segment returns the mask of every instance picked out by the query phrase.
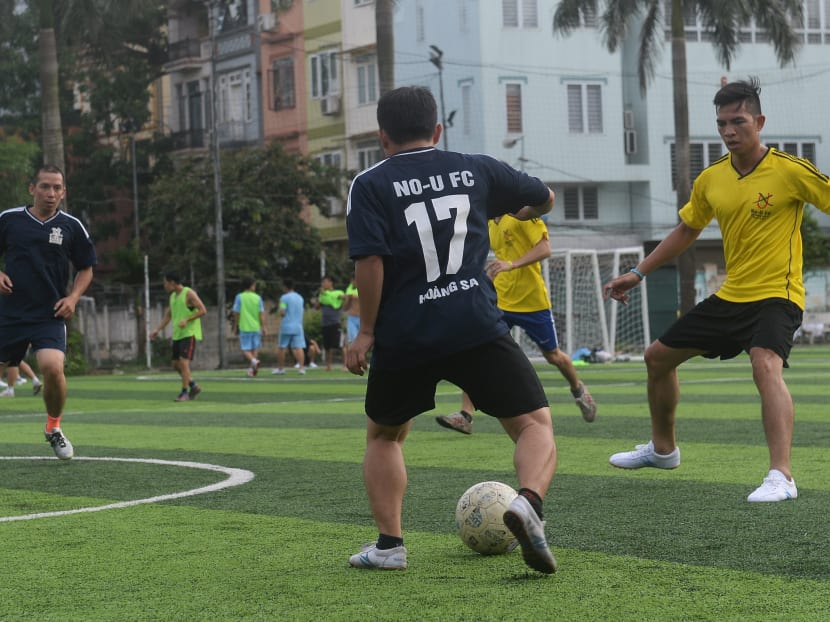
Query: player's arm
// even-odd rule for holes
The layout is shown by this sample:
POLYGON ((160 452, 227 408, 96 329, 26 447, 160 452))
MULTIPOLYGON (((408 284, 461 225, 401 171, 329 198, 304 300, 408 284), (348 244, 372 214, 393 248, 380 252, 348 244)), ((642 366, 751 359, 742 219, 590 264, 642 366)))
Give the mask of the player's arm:
POLYGON ((384 273, 383 257, 376 255, 358 258, 355 263, 355 276, 356 284, 361 296, 360 319, 360 329, 357 336, 347 350, 347 366, 350 372, 362 376, 368 367, 367 355, 374 343, 374 332, 380 305, 383 285, 384 273))
POLYGON ((549 195, 546 201, 538 205, 532 206, 524 206, 517 212, 513 216, 519 220, 530 220, 536 218, 540 218, 551 211, 554 205, 555 199, 555 193, 549 187, 548 190, 549 195))
POLYGON ((149 337, 150 339, 154 339, 163 328, 170 322, 172 317, 171 310, 169 304, 165 309, 160 323, 154 330, 150 332, 149 337))
POLYGON ((58 300, 54 306, 54 317, 59 318, 67 319, 71 318, 74 314, 77 303, 92 282, 93 274, 93 270, 92 265, 77 271, 71 292, 65 297, 58 300))
POLYGON ((8 275, 4 272, 0 270, 0 295, 10 295, 13 290, 13 285, 12 281, 8 275))
POLYGON ((487 267, 487 274, 492 280, 499 273, 513 270, 533 264, 551 256, 551 247, 547 235, 543 235, 541 239, 522 256, 512 261, 497 259, 490 263, 487 267))
POLYGON ((265 322, 266 318, 264 304, 261 298, 259 303, 260 307, 259 311, 260 329, 262 335, 267 334, 265 322))
POLYGON ((188 307, 193 310, 193 314, 183 319, 180 323, 180 327, 184 327, 188 323, 206 315, 207 311, 205 306, 198 295, 193 289, 189 289, 187 293, 186 302, 188 307))
POLYGON ((679 255, 689 248, 699 236, 702 230, 693 228, 681 221, 667 237, 663 239, 653 251, 647 256, 631 271, 617 277, 603 286, 604 299, 610 298, 626 304, 628 300, 627 291, 639 284, 645 276, 679 255))

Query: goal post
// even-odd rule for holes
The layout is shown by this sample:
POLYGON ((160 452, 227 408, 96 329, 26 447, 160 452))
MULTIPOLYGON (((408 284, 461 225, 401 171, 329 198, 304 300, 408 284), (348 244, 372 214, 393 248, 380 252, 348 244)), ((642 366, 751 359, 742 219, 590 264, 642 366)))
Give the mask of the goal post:
MULTIPOLYGON (((637 265, 643 259, 643 250, 639 247, 625 247, 604 250, 586 249, 555 250, 542 264, 544 278, 550 294, 560 348, 571 356, 579 349, 602 349, 616 357, 640 357, 650 342, 647 295, 645 286, 639 286, 629 291, 629 301, 626 306, 612 300, 603 300, 602 286, 609 280, 637 265)), ((539 354, 523 333, 519 342, 528 353, 539 354)))

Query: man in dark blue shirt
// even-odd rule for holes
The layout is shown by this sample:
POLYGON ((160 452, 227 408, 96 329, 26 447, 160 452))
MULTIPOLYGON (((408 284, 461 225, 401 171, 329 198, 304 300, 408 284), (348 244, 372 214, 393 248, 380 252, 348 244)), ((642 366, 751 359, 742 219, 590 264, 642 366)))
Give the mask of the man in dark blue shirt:
POLYGON ((9 209, 0 213, 0 252, 5 258, 5 271, 0 273, 0 375, 5 367, 13 368, 19 365, 31 343, 43 378, 43 396, 47 411, 46 438, 59 459, 70 459, 73 455, 73 446, 61 431, 60 423, 66 399, 66 382, 64 371, 66 344, 66 323, 74 314, 78 301, 91 283, 94 266, 97 262, 94 246, 86 230, 79 220, 59 209, 66 192, 64 173, 58 168, 47 164, 37 171, 29 189, 33 197, 33 205, 9 209), (66 289, 70 279, 70 263, 77 271, 71 291, 67 294, 66 289))
POLYGON ((403 545, 401 510, 407 480, 402 445, 415 415, 434 409, 436 384, 446 379, 468 392, 480 410, 498 419, 515 444, 514 461, 521 490, 503 517, 520 544, 526 564, 542 573, 555 573, 556 562, 546 543, 541 504, 555 471, 556 451, 547 399, 534 369, 510 335, 498 309, 493 285, 484 270, 489 247, 488 219, 510 212, 522 220, 540 217, 552 208, 555 195, 544 183, 490 157, 439 151, 435 149, 443 128, 437 124, 436 102, 427 88, 403 87, 386 93, 378 103, 379 138, 388 158, 355 177, 349 192, 347 219, 350 255, 355 262, 356 285, 361 295, 360 331, 346 353, 349 371, 361 375, 369 369, 366 398, 367 444, 364 460, 364 476, 374 519, 379 531, 378 541, 349 558, 351 566, 361 568, 405 569, 407 552, 403 545), (366 357, 372 351, 371 368, 366 357))

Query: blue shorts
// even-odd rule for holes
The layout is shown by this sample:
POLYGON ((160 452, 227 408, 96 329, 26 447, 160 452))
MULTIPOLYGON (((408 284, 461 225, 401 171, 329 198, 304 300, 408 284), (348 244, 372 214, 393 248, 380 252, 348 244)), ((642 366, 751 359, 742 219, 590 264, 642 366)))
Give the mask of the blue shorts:
POLYGON ((348 343, 352 343, 356 338, 360 328, 360 316, 347 316, 347 335, 348 343))
POLYGON ((248 331, 242 332, 242 330, 239 334, 240 346, 242 351, 251 351, 261 349, 261 332, 257 331, 248 331))
POLYGON ((64 320, 28 324, 24 323, 16 323, 0 325, 0 363, 7 363, 13 366, 17 366, 25 356, 30 345, 34 352, 43 349, 54 349, 66 353, 66 325, 64 320))
POLYGON ((280 333, 279 338, 279 347, 284 349, 288 348, 293 349, 297 348, 305 350, 306 346, 306 342, 304 337, 304 333, 294 333, 286 334, 280 333))
POLYGON ((550 309, 540 310, 541 311, 519 313, 515 312, 503 311, 505 321, 510 328, 517 326, 523 329, 530 339, 546 352, 552 352, 559 348, 554 318, 550 309))

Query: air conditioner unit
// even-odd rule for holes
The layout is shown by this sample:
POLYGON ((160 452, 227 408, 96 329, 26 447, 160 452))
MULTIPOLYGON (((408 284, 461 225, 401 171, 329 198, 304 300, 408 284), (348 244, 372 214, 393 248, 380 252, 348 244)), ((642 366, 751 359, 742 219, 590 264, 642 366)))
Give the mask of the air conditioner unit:
POLYGON ((337 95, 328 95, 321 98, 321 113, 328 116, 340 114, 340 97, 337 95))
POLYGON ((624 129, 629 130, 634 128, 634 114, 632 110, 624 110, 624 129))
POLYGON ((273 12, 267 12, 269 13, 264 13, 257 16, 257 24, 260 32, 265 32, 276 31, 278 23, 276 14, 273 12))
POLYGON ((637 153, 637 134, 636 130, 632 129, 626 129, 624 132, 624 141, 625 153, 628 155, 633 155, 637 153))

